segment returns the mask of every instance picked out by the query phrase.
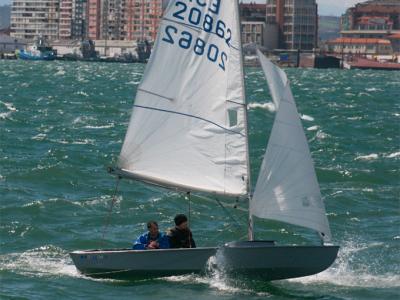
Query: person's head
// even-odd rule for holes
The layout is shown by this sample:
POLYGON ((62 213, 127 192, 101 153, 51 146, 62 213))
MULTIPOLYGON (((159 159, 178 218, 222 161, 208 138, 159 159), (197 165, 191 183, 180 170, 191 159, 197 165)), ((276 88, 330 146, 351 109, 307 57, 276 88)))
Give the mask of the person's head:
POLYGON ((176 227, 180 228, 181 229, 186 229, 188 226, 188 220, 186 216, 187 215, 181 214, 177 214, 174 219, 174 220, 176 227))
POLYGON ((155 221, 150 221, 147 223, 147 227, 149 232, 151 236, 155 236, 158 235, 159 231, 157 222, 155 221))

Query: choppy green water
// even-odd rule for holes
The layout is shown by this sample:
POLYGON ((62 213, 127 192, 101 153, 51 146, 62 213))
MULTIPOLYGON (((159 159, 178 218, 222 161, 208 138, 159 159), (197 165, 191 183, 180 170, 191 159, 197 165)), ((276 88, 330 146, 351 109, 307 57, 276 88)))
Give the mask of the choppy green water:
MULTIPOLYGON (((98 247, 104 221, 116 181, 104 170, 116 160, 126 129, 135 92, 143 71, 143 65, 48 62, 0 61, 0 299, 111 299, 240 299, 394 299, 399 295, 400 283, 400 182, 400 72, 287 69, 309 141, 326 205, 335 243, 341 245, 339 256, 332 268, 316 276, 270 283, 258 281, 230 280, 213 273, 207 276, 190 275, 132 282, 90 279, 79 274, 68 256, 70 250, 98 247)), ((169 227, 176 212, 186 211, 187 203, 181 195, 152 188, 134 182, 124 181, 106 238, 108 247, 129 247, 131 239, 143 231, 143 224, 149 219, 158 219, 163 229, 169 227)), ((253 178, 256 177, 274 115, 261 69, 247 69, 246 84, 249 104, 250 142, 253 178)), ((246 213, 240 210, 227 209, 243 226, 237 227, 217 204, 197 199, 193 204, 192 227, 198 244, 206 246, 243 238, 246 234, 246 213)), ((309 233, 283 224, 257 220, 257 238, 302 243, 314 237, 309 233)))

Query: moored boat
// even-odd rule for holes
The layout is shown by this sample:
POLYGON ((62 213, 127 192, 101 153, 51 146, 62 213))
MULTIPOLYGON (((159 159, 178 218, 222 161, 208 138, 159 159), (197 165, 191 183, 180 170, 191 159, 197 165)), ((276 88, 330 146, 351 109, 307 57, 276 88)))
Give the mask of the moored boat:
POLYGON ((26 49, 18 50, 16 51, 16 55, 19 59, 26 60, 31 60, 35 61, 42 60, 47 60, 47 61, 56 59, 56 54, 54 50, 50 47, 42 37, 38 37, 34 44, 30 46, 26 49))

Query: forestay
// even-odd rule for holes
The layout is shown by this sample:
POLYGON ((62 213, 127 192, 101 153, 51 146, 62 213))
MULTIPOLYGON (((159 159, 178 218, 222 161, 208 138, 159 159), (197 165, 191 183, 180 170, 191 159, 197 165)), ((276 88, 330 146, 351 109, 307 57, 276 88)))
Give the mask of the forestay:
POLYGON ((245 118, 245 104, 242 80, 242 66, 239 48, 240 27, 238 23, 236 1, 206 0, 191 1, 170 1, 163 17, 156 42, 142 81, 139 85, 129 126, 119 159, 118 166, 123 175, 161 185, 188 191, 204 191, 235 196, 247 194, 247 180, 248 176, 247 159, 247 134, 245 118))
POLYGON ((269 84, 274 102, 279 104, 272 130, 256 186, 253 198, 250 205, 252 214, 261 218, 277 220, 313 229, 321 233, 326 241, 331 240, 331 234, 313 164, 307 141, 291 91, 288 80, 282 75, 283 71, 273 64, 259 52, 259 58, 262 63, 264 72, 269 84))

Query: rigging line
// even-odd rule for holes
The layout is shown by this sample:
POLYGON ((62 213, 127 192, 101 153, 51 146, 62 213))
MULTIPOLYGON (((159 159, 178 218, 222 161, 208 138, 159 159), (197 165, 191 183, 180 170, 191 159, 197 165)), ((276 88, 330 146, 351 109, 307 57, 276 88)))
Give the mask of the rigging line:
POLYGON ((242 106, 246 106, 246 103, 242 103, 231 100, 226 100, 226 102, 228 102, 236 104, 242 106))
POLYGON ((240 132, 235 131, 224 127, 210 120, 204 118, 189 114, 180 112, 162 109, 151 107, 139 105, 136 105, 135 103, 134 107, 135 107, 152 110, 180 115, 189 117, 201 120, 214 125, 226 131, 228 131, 232 133, 242 135, 240 136, 245 137, 245 135, 240 132))
POLYGON ((113 207, 117 199, 117 195, 118 191, 119 183, 121 179, 121 176, 117 176, 116 186, 115 187, 112 199, 108 213, 105 218, 103 230, 102 237, 100 244, 100 247, 104 245, 105 239, 105 235, 111 219, 111 215, 113 207))
MULTIPOLYGON (((188 226, 190 229, 191 213, 191 195, 190 191, 187 192, 188 204, 188 226)), ((188 235, 189 243, 189 248, 192 248, 191 235, 190 230, 189 232, 189 237, 188 235)))
POLYGON ((215 201, 220 205, 223 210, 233 222, 234 225, 238 228, 240 228, 240 224, 233 216, 233 215, 228 212, 228 211, 219 200, 216 196, 215 199, 215 201))
POLYGON ((173 101, 175 99, 168 97, 164 96, 150 91, 140 88, 138 88, 138 92, 139 91, 153 95, 167 100, 173 101))

